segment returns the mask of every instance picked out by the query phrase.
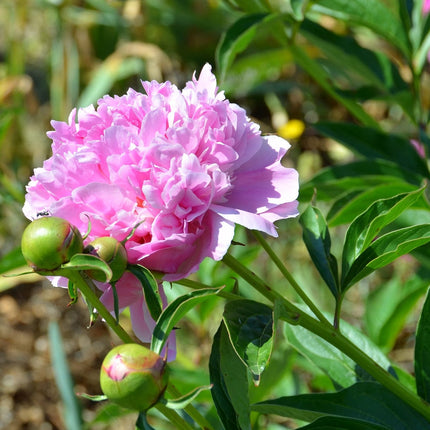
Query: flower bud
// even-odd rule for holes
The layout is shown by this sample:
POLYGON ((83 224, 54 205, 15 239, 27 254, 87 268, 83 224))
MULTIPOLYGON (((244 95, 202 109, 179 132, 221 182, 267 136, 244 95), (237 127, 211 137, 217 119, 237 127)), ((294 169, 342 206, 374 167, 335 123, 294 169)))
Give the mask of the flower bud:
POLYGON ((63 264, 68 262, 74 254, 83 252, 83 239, 78 229, 67 221, 61 218, 52 216, 50 217, 42 217, 31 222, 24 231, 21 242, 22 253, 29 266, 38 272, 47 272, 56 270, 63 264))
POLYGON ((154 352, 143 346, 138 344, 123 344, 112 349, 106 356, 101 367, 100 382, 103 393, 112 401, 124 407, 139 411, 145 411, 156 404, 165 391, 168 381, 168 371, 165 360, 160 356, 154 352))
MULTIPOLYGON (((91 242, 85 249, 86 252, 97 256, 107 263, 112 271, 112 276, 111 281, 116 282, 123 274, 127 265, 127 252, 123 244, 114 238, 112 237, 100 237, 91 242)), ((90 270, 86 272, 91 278, 101 282, 105 282, 105 274, 96 270, 90 270)))

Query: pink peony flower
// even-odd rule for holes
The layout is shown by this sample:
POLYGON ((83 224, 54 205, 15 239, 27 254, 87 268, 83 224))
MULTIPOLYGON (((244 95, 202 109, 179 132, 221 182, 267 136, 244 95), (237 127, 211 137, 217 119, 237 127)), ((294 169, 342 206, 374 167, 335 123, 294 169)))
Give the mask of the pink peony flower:
POLYGON ((425 0, 423 1, 422 10, 423 14, 426 14, 430 12, 430 0, 425 0))
MULTIPOLYGON (((207 257, 219 260, 223 257, 232 241, 235 223, 276 236, 275 220, 297 216, 298 175, 295 170, 281 166, 281 160, 290 145, 278 136, 261 136, 258 125, 249 121, 243 108, 226 100, 223 93, 218 91, 215 78, 208 63, 203 68, 198 79, 194 77, 181 91, 172 83, 142 82, 146 94, 130 90, 121 97, 105 96, 98 101, 98 106, 79 109, 71 112, 68 123, 52 121, 54 130, 47 134, 53 140, 52 157, 45 161, 42 168, 36 168, 27 188, 24 213, 30 220, 43 213, 65 218, 85 233, 90 218, 92 229, 87 241, 103 236, 111 236, 122 241, 134 227, 139 224, 133 236, 126 244, 130 262, 141 264, 150 269, 163 272, 166 281, 178 280, 197 270, 202 260, 207 257)), ((131 274, 127 274, 117 284, 120 307, 130 306, 134 330, 142 340, 148 341, 149 317, 142 310, 143 298, 140 286, 131 274)), ((112 293, 107 285, 102 298, 109 309, 113 309, 112 293)))

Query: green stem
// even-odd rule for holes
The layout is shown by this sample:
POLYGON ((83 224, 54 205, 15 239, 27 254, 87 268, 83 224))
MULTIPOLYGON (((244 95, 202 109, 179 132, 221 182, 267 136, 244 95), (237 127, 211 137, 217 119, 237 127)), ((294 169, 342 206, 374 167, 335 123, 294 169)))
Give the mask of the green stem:
POLYGON ((92 307, 96 309, 98 313, 121 340, 125 343, 133 343, 134 341, 130 336, 110 313, 101 302, 91 287, 78 271, 72 270, 62 269, 60 275, 69 278, 81 292, 85 298, 85 299, 92 307))
POLYGON ((287 314, 281 314, 281 318, 287 322, 293 324, 297 324, 315 334, 328 342, 349 357, 362 368, 375 378, 376 380, 421 414, 430 422, 430 408, 428 404, 411 390, 404 386, 388 372, 380 366, 372 359, 347 338, 341 334, 339 330, 316 319, 298 308, 271 288, 265 282, 228 253, 223 258, 224 263, 231 268, 265 297, 273 303, 277 300, 281 302, 288 312, 287 314))
MULTIPOLYGON (((57 275, 69 278, 81 292, 85 298, 97 311, 110 327, 124 343, 133 343, 134 341, 130 336, 110 313, 99 299, 94 292, 93 287, 88 284, 89 280, 84 279, 78 271, 62 269, 57 275)), ((155 407, 179 429, 188 430, 192 428, 183 418, 174 411, 167 408, 159 402, 155 407)), ((214 430, 210 424, 192 405, 188 405, 184 410, 189 414, 189 416, 205 430, 214 430)), ((167 389, 172 396, 177 397, 181 397, 181 393, 173 386, 169 385, 167 389)))
POLYGON ((319 320, 327 324, 330 324, 326 318, 295 280, 289 271, 282 262, 276 254, 273 249, 267 242, 261 233, 257 231, 252 231, 253 235, 262 246, 272 260, 285 278, 290 284, 299 296, 319 320))

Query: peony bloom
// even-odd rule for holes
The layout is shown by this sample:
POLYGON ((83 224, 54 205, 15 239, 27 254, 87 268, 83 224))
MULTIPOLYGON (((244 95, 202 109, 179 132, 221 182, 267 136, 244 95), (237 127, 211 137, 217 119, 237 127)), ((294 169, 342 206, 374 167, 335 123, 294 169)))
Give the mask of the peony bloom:
POLYGON ((426 14, 430 12, 430 0, 424 0, 422 6, 422 10, 423 14, 426 14))
MULTIPOLYGON (((121 241, 138 225, 133 236, 126 243, 129 260, 165 274, 164 279, 168 281, 178 280, 197 270, 202 260, 207 257, 219 260, 223 257, 232 241, 235 223, 276 236, 275 220, 297 216, 298 175, 295 170, 281 166, 281 160, 290 145, 278 136, 261 136, 258 125, 249 121, 243 108, 226 100, 223 93, 218 91, 215 78, 209 65, 205 65, 198 79, 194 77, 181 91, 172 83, 142 82, 146 94, 130 90, 121 97, 106 96, 99 100, 97 109, 92 106, 72 111, 68 123, 52 121, 53 130, 47 134, 52 140, 52 157, 45 161, 42 168, 36 168, 27 188, 24 213, 30 220, 42 213, 65 218, 85 233, 90 218, 92 227, 87 243, 97 237, 111 236, 121 241)), ((134 330, 142 340, 147 340, 150 318, 142 312, 143 299, 141 289, 132 275, 127 273, 117 284, 120 308, 130 306, 134 330)), ((102 298, 110 310, 114 304, 110 288, 101 286, 105 291, 102 298)))

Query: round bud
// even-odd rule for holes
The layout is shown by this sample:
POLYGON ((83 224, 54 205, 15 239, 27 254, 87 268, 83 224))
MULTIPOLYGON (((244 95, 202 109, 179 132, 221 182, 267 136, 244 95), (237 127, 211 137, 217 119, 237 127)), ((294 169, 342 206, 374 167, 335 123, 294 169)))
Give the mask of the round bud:
POLYGON ((21 243, 22 253, 29 266, 38 272, 47 272, 56 270, 63 264, 68 262, 74 254, 83 252, 83 239, 78 229, 67 221, 61 218, 52 216, 50 217, 42 217, 31 222, 26 228, 23 233, 21 243))
POLYGON ((138 344, 123 344, 112 349, 106 356, 101 367, 100 380, 101 388, 104 394, 112 401, 124 407, 139 411, 145 411, 155 405, 163 394, 166 388, 168 381, 168 370, 165 360, 160 356, 154 352, 143 346, 138 344))
MULTIPOLYGON (((86 252, 97 256, 107 263, 112 271, 112 276, 111 281, 116 282, 123 274, 127 265, 127 252, 123 244, 114 238, 112 237, 100 237, 91 242, 85 249, 86 252)), ((86 272, 91 278, 101 282, 105 282, 105 276, 103 272, 95 270, 90 270, 86 272)))

